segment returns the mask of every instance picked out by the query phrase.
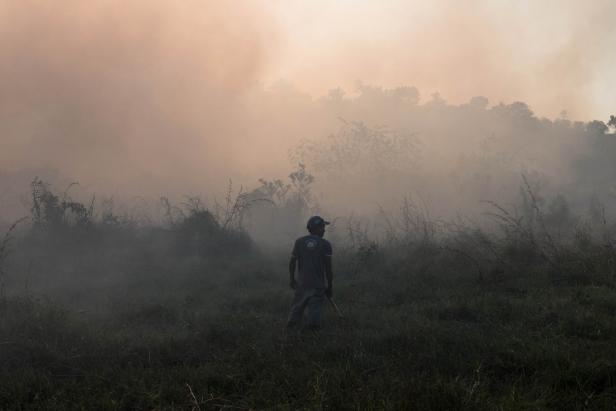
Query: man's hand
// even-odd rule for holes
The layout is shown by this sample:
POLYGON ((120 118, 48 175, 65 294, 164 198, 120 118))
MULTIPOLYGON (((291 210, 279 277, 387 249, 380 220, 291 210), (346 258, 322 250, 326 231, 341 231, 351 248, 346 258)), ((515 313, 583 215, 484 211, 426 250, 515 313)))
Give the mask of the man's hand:
POLYGON ((331 284, 326 290, 325 295, 326 293, 327 298, 329 298, 331 299, 333 295, 333 290, 331 284))
POLYGON ((290 284, 291 289, 295 290, 297 287, 297 283, 295 279, 293 279, 291 280, 289 286, 290 284))

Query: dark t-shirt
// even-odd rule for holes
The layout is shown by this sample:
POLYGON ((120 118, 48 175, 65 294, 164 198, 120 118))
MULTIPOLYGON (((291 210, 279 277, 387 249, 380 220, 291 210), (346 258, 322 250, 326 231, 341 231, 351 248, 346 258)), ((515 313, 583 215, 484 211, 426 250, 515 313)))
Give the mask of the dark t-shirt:
POLYGON ((292 253, 292 255, 298 259, 298 284, 299 288, 304 290, 311 289, 326 289, 325 272, 325 259, 332 257, 332 246, 327 240, 315 235, 307 235, 296 240, 292 253))

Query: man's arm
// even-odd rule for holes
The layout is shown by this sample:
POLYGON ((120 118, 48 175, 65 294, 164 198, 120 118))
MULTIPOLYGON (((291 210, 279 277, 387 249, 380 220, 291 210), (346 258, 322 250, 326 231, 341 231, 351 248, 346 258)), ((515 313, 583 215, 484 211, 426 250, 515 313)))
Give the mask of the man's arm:
POLYGON ((326 293, 327 297, 331 298, 333 294, 333 278, 332 261, 332 257, 330 256, 326 256, 325 259, 325 272, 328 285, 327 288, 326 293))
POLYGON ((297 285, 294 276, 296 268, 297 258, 295 255, 292 255, 289 262, 290 288, 295 289, 297 285))
POLYGON ((299 240, 297 240, 294 244, 293 249, 291 253, 291 257, 289 263, 289 276, 290 274, 289 281, 290 279, 289 284, 292 289, 296 289, 297 285, 297 283, 294 277, 295 272, 297 264, 297 262, 299 254, 299 243, 298 245, 299 240))

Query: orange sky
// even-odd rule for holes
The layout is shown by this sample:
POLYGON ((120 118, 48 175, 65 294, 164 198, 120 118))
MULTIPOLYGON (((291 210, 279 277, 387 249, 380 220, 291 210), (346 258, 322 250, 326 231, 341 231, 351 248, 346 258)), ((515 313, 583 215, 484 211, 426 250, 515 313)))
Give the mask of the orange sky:
POLYGON ((540 115, 555 117, 564 109, 571 118, 586 120, 592 118, 605 119, 616 105, 616 30, 612 20, 616 12, 616 2, 609 0, 573 1, 569 0, 513 1, 496 0, 436 1, 406 0, 368 1, 364 0, 310 1, 265 2, 275 15, 281 31, 280 38, 263 76, 270 81, 282 78, 315 95, 323 94, 329 89, 340 86, 348 92, 353 92, 356 80, 385 86, 410 85, 418 87, 424 96, 437 92, 450 101, 463 102, 476 95, 484 95, 494 102, 524 100, 540 115))
POLYGON ((278 95, 276 102, 260 91, 282 80, 317 99, 338 86, 353 96, 358 82, 383 87, 416 86, 425 103, 435 91, 454 104, 482 94, 493 104, 525 101, 538 116, 558 117, 564 109, 570 119, 606 121, 616 110, 616 31, 612 22, 616 7, 614 0, 576 1, 433 0, 336 0, 245 0, 241 1, 93 0, 8 0, 0 1, 0 171, 49 166, 86 181, 131 187, 150 184, 159 192, 175 186, 180 193, 208 183, 222 185, 232 176, 249 182, 263 176, 284 175, 290 164, 287 154, 302 138, 317 138, 336 131, 337 121, 335 113, 318 114, 301 94, 278 95))

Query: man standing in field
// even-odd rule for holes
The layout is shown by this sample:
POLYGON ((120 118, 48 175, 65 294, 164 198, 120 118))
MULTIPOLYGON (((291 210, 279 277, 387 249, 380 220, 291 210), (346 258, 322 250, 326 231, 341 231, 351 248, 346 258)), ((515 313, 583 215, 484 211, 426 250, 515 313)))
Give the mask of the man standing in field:
POLYGON ((321 326, 321 316, 322 308, 326 298, 332 298, 332 283, 333 279, 332 264, 332 246, 327 240, 323 239, 325 228, 329 223, 319 216, 312 216, 307 223, 307 228, 310 234, 296 240, 289 263, 290 285, 295 292, 287 325, 290 328, 301 324, 306 307, 308 312, 306 326, 314 330, 321 326), (298 279, 295 278, 296 265, 298 269, 298 279))

